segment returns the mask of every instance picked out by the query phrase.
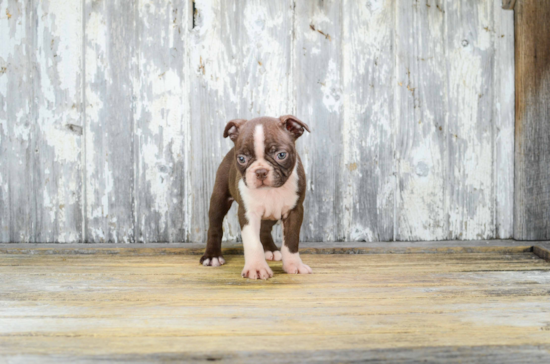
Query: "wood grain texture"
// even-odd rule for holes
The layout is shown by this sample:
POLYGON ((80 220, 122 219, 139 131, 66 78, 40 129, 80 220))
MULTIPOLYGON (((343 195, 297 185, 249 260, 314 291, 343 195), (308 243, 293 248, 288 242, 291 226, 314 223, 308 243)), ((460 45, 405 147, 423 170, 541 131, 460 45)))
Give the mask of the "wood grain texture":
POLYGON ((512 218, 513 164, 509 163, 511 156, 513 110, 509 103, 513 95, 510 77, 503 69, 512 69, 511 39, 504 29, 511 29, 511 20, 494 1, 474 2, 434 1, 423 4, 398 1, 398 15, 397 102, 398 120, 396 149, 399 181, 396 215, 397 240, 453 239, 480 239, 499 236, 511 237, 512 218), (411 30, 420 36, 407 37, 411 30))
POLYGON ((395 216, 396 224, 396 240, 411 240, 448 239, 448 214, 445 196, 447 189, 447 154, 445 126, 447 114, 446 90, 447 80, 447 55, 445 51, 445 2, 437 0, 426 3, 397 0, 396 29, 396 45, 397 49, 395 105, 396 115, 396 144, 395 149, 398 179, 395 216))
POLYGON ((82 94, 83 82, 82 61, 83 41, 82 2, 68 4, 62 1, 42 1, 35 3, 36 19, 36 57, 34 85, 34 102, 36 106, 36 119, 34 129, 32 152, 34 157, 32 169, 36 219, 34 241, 39 242, 77 242, 82 240, 82 196, 81 192, 83 168, 81 163, 82 143, 82 94))
POLYGON ((501 2, 500 4, 500 0, 498 5, 502 4, 501 5, 504 10, 505 9, 509 10, 513 10, 516 2, 516 0, 501 0, 501 2))
POLYGON ((514 238, 531 240, 548 239, 550 235, 550 125, 550 55, 550 25, 548 21, 550 14, 550 3, 541 0, 525 1, 517 1, 515 8, 516 49, 515 47, 516 88, 515 163, 516 167, 515 184, 514 238))
POLYGON ((494 35, 495 49, 493 65, 493 95, 494 99, 493 112, 493 131, 495 167, 494 172, 495 210, 495 238, 505 237, 509 238, 513 236, 514 207, 514 164, 509 162, 514 158, 514 151, 515 97, 515 84, 514 80, 515 74, 511 71, 514 67, 514 44, 512 40, 514 36, 514 13, 510 11, 504 11, 500 9, 501 4, 499 0, 494 0, 494 35))
POLYGON ((424 362, 442 364, 461 364, 468 362, 484 364, 485 363, 515 364, 520 362, 528 364, 546 362, 550 360, 550 345, 503 345, 481 346, 449 346, 369 350, 367 349, 336 350, 313 350, 295 351, 268 355, 264 352, 243 352, 236 355, 227 353, 223 351, 215 351, 207 353, 165 353, 143 354, 89 355, 85 356, 61 355, 53 355, 46 357, 32 354, 17 356, 22 361, 48 363, 57 363, 65 361, 78 360, 79 363, 114 362, 150 363, 155 361, 200 362, 221 361, 225 363, 285 363, 294 362, 298 357, 301 362, 322 363, 329 363, 333 362, 344 363, 352 362, 385 363, 389 361, 400 364, 424 362))
MULTIPOLYGON (((268 2, 262 1, 196 1, 195 28, 191 31, 190 68, 191 87, 190 98, 191 102, 190 151, 189 166, 190 170, 189 195, 190 230, 188 237, 189 241, 205 242, 208 225, 208 209, 216 172, 220 162, 233 145, 230 139, 223 139, 223 130, 229 120, 239 118, 249 119, 263 115, 278 116, 288 114, 288 96, 290 64, 290 39, 292 23, 291 1, 268 2)), ((224 239, 234 240, 241 234, 236 214, 235 203, 224 222, 224 239)))
POLYGON ((533 253, 539 257, 546 260, 550 262, 550 243, 545 243, 547 244, 541 244, 533 247, 533 253))
POLYGON ((542 350, 550 345, 548 329, 549 263, 531 253, 490 253, 440 254, 306 255, 303 259, 315 269, 314 275, 288 275, 283 273, 280 262, 270 262, 276 277, 267 281, 251 281, 239 277, 244 257, 227 255, 227 265, 217 268, 201 267, 194 256, 38 255, 0 255, 0 352, 3 358, 32 356, 36 362, 49 357, 70 358, 74 361, 122 358, 145 360, 157 357, 195 360, 219 357, 236 360, 262 355, 265 360, 306 351, 331 353, 334 362, 340 360, 352 351, 396 353, 413 352, 445 356, 451 351, 468 354, 481 347, 489 359, 505 350, 512 355, 522 346, 526 355, 537 347, 542 350))
POLYGON ((447 26, 445 45, 448 57, 447 82, 447 120, 441 131, 445 136, 448 149, 447 155, 448 161, 446 194, 449 220, 449 238, 480 239, 495 235, 494 206, 495 195, 494 186, 494 136, 492 115, 494 98, 493 93, 493 68, 494 54, 493 1, 478 2, 468 1, 458 3, 450 0, 445 3, 445 15, 447 26))
MULTIPOLYGON (((451 0, 299 1, 144 0, 134 3, 85 1, 68 6, 57 1, 4 1, 0 5, 0 242, 204 242, 209 199, 217 166, 233 144, 221 136, 228 119, 293 113, 310 125, 313 131, 297 141, 308 178, 305 218, 301 238, 305 241, 367 241, 510 238, 513 230, 514 151, 513 13, 502 9, 500 0, 458 1, 451 0)), ((537 208, 525 207, 516 223, 535 238, 540 237, 522 221, 532 215, 546 229, 549 191, 545 183, 530 185, 527 172, 544 176, 547 130, 530 128, 527 120, 522 136, 530 140, 540 134, 544 144, 526 143, 516 148, 516 161, 527 160, 533 167, 517 172, 521 191, 514 198, 526 207, 528 198, 542 202, 537 208)), ((224 240, 238 241, 240 234, 234 206, 224 224, 224 240)), ((524 111, 522 118, 545 117, 545 105, 535 103, 540 111, 524 111)), ((543 69, 536 89, 547 90, 543 69)), ((529 59, 542 68, 544 52, 537 49, 538 60, 529 59)), ((276 228, 276 240, 280 241, 280 229, 276 228)))
POLYGON ((138 3, 136 16, 137 28, 137 46, 136 53, 138 69, 134 86, 135 107, 134 114, 136 123, 135 138, 136 149, 134 154, 136 171, 135 220, 135 239, 139 242, 150 242, 185 241, 188 228, 185 224, 187 218, 185 208, 185 197, 187 178, 186 158, 189 152, 186 144, 187 132, 189 125, 189 113, 187 36, 190 17, 187 0, 167 2, 163 0, 150 1, 144 0, 138 3))
POLYGON ((344 192, 344 213, 338 218, 343 220, 344 240, 349 241, 394 241, 395 176, 393 158, 395 128, 394 97, 395 27, 394 0, 389 0, 367 2, 345 1, 342 7, 343 15, 343 39, 342 64, 343 84, 343 163, 339 167, 341 172, 339 186, 344 192))
MULTIPOLYGON (((536 249, 548 249, 548 242, 534 242, 537 245, 531 245, 532 242, 525 242, 510 240, 487 240, 485 241, 441 241, 419 242, 372 242, 368 243, 362 242, 301 242, 300 247, 300 254, 438 254, 475 253, 485 253, 502 254, 532 252, 536 249)), ((173 255, 202 255, 204 251, 204 245, 200 243, 153 243, 136 245, 132 244, 123 244, 115 245, 106 243, 90 245, 82 244, 66 244, 62 246, 58 244, 46 244, 26 243, 24 244, 0 244, 0 254, 64 255, 117 255, 140 256, 173 255)), ((243 248, 241 243, 225 242, 222 250, 224 255, 243 255, 243 248)))
POLYGON ((295 104, 295 114, 311 127, 311 135, 302 138, 299 149, 307 178, 307 197, 304 203, 304 218, 301 235, 301 240, 312 241, 336 241, 345 239, 344 216, 345 207, 343 203, 345 187, 341 185, 344 177, 343 153, 344 149, 343 112, 342 47, 343 8, 339 1, 296 1, 294 17, 293 65, 292 72, 293 92, 292 97, 295 104))
POLYGON ((85 110, 86 164, 86 224, 84 242, 135 242, 134 222, 135 206, 135 175, 134 154, 135 150, 134 83, 137 76, 136 41, 136 4, 129 4, 123 1, 99 2, 90 0, 85 2, 85 54, 86 106, 85 110))
POLYGON ((34 30, 33 25, 35 18, 32 3, 9 3, 2 1, 0 8, 1 13, 0 24, 0 157, 0 234, 2 243, 12 241, 25 242, 34 241, 34 225, 33 184, 32 175, 27 172, 32 170, 34 153, 32 153, 31 137, 36 113, 32 97, 33 93, 34 39, 34 30))
POLYGON ((70 5, 57 1, 46 1, 18 2, 1 2, 0 9, 2 16, 0 22, 2 37, 0 51, 0 167, 0 241, 65 242, 81 242, 82 224, 82 195, 80 190, 82 181, 81 151, 82 127, 81 113, 82 95, 82 8, 79 2, 70 5))

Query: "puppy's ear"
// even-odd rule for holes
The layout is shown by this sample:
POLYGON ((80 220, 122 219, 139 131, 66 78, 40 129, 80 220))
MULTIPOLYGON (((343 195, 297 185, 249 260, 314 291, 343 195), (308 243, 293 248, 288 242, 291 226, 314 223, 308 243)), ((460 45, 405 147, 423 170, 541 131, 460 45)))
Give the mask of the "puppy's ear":
POLYGON ((293 135, 295 139, 299 138, 304 132, 304 130, 310 131, 308 125, 292 115, 286 115, 280 117, 282 127, 293 135))
POLYGON ((228 122, 225 128, 223 137, 226 138, 229 136, 234 143, 237 139, 239 134, 239 131, 240 127, 248 120, 240 119, 235 119, 228 122))

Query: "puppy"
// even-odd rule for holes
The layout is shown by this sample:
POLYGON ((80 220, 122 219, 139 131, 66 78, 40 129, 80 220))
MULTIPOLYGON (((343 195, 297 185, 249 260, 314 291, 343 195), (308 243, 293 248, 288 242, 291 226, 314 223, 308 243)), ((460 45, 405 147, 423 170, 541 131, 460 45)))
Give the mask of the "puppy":
POLYGON ((298 252, 299 236, 303 218, 303 203, 306 192, 306 179, 305 172, 295 147, 296 141, 309 127, 294 116, 288 115, 279 118, 261 117, 249 120, 231 120, 225 127, 224 138, 229 136, 234 143, 234 147, 226 155, 218 169, 209 209, 209 226, 206 250, 200 261, 204 266, 219 266, 225 263, 221 250, 223 220, 234 201, 238 203, 238 217, 241 229, 245 258, 245 266, 241 273, 243 277, 253 279, 268 279, 274 274, 265 260, 282 260, 284 272, 295 274, 305 274, 312 273, 311 268, 303 263, 298 252), (283 243, 280 251, 274 243, 271 233, 273 225, 282 220, 283 234, 283 243))

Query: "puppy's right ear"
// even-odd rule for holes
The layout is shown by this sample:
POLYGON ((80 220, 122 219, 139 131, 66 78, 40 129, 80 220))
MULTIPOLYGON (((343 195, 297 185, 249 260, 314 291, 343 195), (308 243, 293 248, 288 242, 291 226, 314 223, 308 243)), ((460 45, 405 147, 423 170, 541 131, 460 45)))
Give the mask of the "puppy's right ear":
POLYGON ((229 121, 226 126, 224 132, 224 138, 230 137, 230 139, 234 142, 238 139, 239 131, 240 127, 248 120, 240 119, 235 119, 230 121, 229 121))

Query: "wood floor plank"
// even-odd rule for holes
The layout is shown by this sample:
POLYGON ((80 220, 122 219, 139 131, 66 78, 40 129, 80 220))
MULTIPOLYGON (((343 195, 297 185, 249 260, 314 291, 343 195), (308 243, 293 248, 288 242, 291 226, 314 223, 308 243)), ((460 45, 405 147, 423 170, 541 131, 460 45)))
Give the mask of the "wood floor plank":
POLYGON ((242 255, 227 255, 227 265, 217 268, 202 267, 194 255, 60 255, 0 254, 0 354, 4 358, 18 358, 27 362, 52 360, 82 362, 101 360, 138 361, 172 360, 205 361, 209 359, 242 362, 258 360, 258 355, 273 354, 268 358, 282 358, 291 353, 326 353, 326 358, 340 358, 344 355, 367 357, 366 351, 381 350, 382 355, 404 355, 424 348, 436 357, 449 358, 449 352, 463 350, 468 355, 481 355, 474 347, 487 347, 487 353, 495 356, 493 346, 541 358, 546 349, 532 349, 550 347, 550 263, 530 252, 477 251, 472 253, 432 254, 305 255, 303 259, 314 268, 314 275, 286 275, 280 262, 270 262, 276 276, 267 281, 253 281, 239 277, 244 261, 242 255))

